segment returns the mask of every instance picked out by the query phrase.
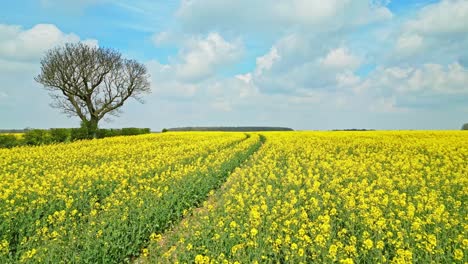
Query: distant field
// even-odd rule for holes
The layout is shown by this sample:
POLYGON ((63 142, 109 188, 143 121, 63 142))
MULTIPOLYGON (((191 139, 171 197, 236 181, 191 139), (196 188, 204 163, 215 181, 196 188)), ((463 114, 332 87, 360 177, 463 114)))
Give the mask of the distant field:
POLYGON ((431 263, 463 263, 468 261, 468 211, 468 136, 460 131, 417 131, 413 132, 261 132, 257 133, 181 132, 110 138, 36 147, 22 147, 0 150, 0 263, 30 262, 69 263, 110 263, 131 262, 137 259, 139 263, 278 263, 431 263))
POLYGON ((0 133, 0 135, 13 135, 17 137, 18 138, 22 138, 24 135, 24 133, 0 133))

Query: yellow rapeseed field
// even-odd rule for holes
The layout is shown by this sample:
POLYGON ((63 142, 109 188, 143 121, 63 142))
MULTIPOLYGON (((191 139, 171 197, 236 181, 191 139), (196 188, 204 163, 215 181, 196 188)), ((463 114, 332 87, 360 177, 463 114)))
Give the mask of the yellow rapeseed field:
POLYGON ((396 131, 392 132, 289 132, 243 133, 203 132, 170 133, 110 138, 44 146, 0 149, 0 263, 120 263, 124 262, 151 263, 468 263, 468 133, 461 131, 396 131))
POLYGON ((24 147, 0 150, 0 263, 22 262, 31 263, 41 262, 56 263, 64 262, 89 263, 115 263, 124 261, 138 253, 143 244, 149 239, 151 233, 161 232, 183 215, 184 211, 204 199, 209 191, 220 185, 232 170, 261 143, 258 135, 249 136, 242 133, 178 133, 127 137, 121 137, 36 147, 24 147))
POLYGON ((18 139, 22 139, 24 137, 24 133, 0 133, 0 135, 12 135, 14 136, 18 139))
POLYGON ((266 142, 254 158, 233 173, 222 190, 215 193, 202 209, 197 211, 173 231, 155 239, 147 252, 149 256, 146 260, 152 263, 263 263, 467 263, 468 237, 468 216, 467 212, 468 184, 468 134, 463 132, 422 132, 322 132, 266 133, 266 142))

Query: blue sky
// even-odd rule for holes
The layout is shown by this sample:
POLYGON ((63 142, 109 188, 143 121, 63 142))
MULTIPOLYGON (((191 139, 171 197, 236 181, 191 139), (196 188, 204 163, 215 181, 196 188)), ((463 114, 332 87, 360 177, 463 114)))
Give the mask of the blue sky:
POLYGON ((157 131, 165 127, 222 125, 229 126, 260 125, 285 126, 300 129, 368 128, 381 129, 459 129, 468 119, 468 1, 464 0, 354 0, 332 1, 308 0, 239 0, 235 1, 215 0, 116 1, 106 0, 20 0, 3 2, 0 14, 0 128, 41 128, 78 126, 79 119, 68 118, 49 106, 49 94, 32 79, 39 71, 41 58, 46 50, 65 43, 81 41, 95 45, 117 49, 127 57, 136 59, 146 65, 151 75, 152 93, 144 98, 144 105, 131 100, 125 104, 121 115, 101 123, 101 127, 149 127, 157 131))

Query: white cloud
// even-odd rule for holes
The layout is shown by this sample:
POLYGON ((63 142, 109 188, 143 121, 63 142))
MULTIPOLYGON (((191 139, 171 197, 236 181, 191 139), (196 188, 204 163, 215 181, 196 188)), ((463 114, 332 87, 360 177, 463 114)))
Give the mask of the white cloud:
POLYGON ((408 31, 420 32, 424 34, 455 34, 468 33, 468 1, 464 0, 443 0, 439 2, 428 6, 420 11, 417 18, 408 22, 406 26, 408 31))
POLYGON ((356 69, 360 64, 361 63, 359 58, 351 54, 350 53, 346 48, 339 48, 332 50, 327 54, 325 58, 321 59, 321 64, 325 67, 327 67, 339 69, 356 69))
MULTIPOLYGON (((297 34, 289 34, 276 41, 267 53, 256 58, 256 68, 250 73, 251 80, 263 93, 273 93, 292 94, 304 96, 305 91, 330 90, 336 89, 336 82, 338 78, 341 85, 350 85, 359 80, 359 77, 354 76, 355 80, 352 79, 354 72, 361 64, 362 59, 355 55, 347 48, 343 46, 331 50, 313 37, 297 34)), ((333 39, 328 39, 329 45, 338 42, 333 39)))
POLYGON ((413 53, 421 48, 423 44, 423 39, 420 35, 416 34, 411 34, 413 35, 403 35, 398 38, 396 48, 399 52, 404 53, 413 53))
POLYGON ((317 24, 324 20, 337 15, 340 9, 344 8, 350 1, 318 1, 296 0, 291 0, 289 1, 276 1, 271 4, 271 15, 292 23, 317 24))
POLYGON ((392 18, 392 14, 384 5, 388 3, 376 2, 370 5, 368 0, 330 0, 326 1, 318 0, 280 0, 276 1, 262 0, 239 0, 235 1, 221 0, 183 0, 177 12, 177 16, 185 29, 196 31, 205 31, 214 29, 221 30, 234 30, 240 32, 278 33, 291 28, 299 27, 306 30, 322 31, 335 30, 392 18))
POLYGON ((176 69, 177 75, 183 79, 190 80, 198 80, 206 77, 212 74, 218 68, 232 63, 239 59, 242 54, 243 47, 240 41, 228 42, 222 36, 217 33, 211 33, 205 38, 201 38, 199 37, 188 40, 185 47, 184 47, 179 55, 178 62, 176 69))
POLYGON ((411 91, 431 91, 438 94, 468 94, 468 69, 465 68, 458 63, 454 63, 447 66, 446 68, 438 64, 426 64, 420 69, 413 69, 408 79, 407 85, 403 86, 400 86, 400 89, 411 91))
MULTIPOLYGON (((367 97, 370 104, 370 110, 376 112, 394 112, 409 111, 409 109, 416 107, 424 107, 429 108, 448 104, 451 108, 461 104, 465 104, 468 99, 468 69, 456 62, 445 66, 438 64, 426 64, 419 67, 379 67, 369 76, 349 86, 357 95, 367 97)), ((343 80, 337 79, 338 84, 343 80)))
POLYGON ((280 60, 281 58, 278 53, 278 51, 276 47, 272 47, 268 53, 263 56, 258 57, 256 60, 256 68, 255 72, 257 75, 262 73, 263 71, 271 69, 271 68, 275 62, 276 61, 280 60))
MULTIPOLYGON (((218 70, 228 67, 237 61, 243 53, 243 46, 240 40, 236 40, 232 42, 225 40, 222 36, 217 33, 210 33, 206 37, 196 36, 183 40, 182 47, 180 51, 175 58, 171 58, 167 64, 162 64, 154 59, 146 63, 150 72, 155 94, 169 97, 186 98, 194 97, 198 94, 205 92, 206 88, 212 88, 216 79, 216 74, 218 70)), ((242 81, 236 78, 236 81, 240 82, 242 81)))
POLYGON ((381 98, 376 98, 369 106, 369 110, 373 112, 382 113, 395 113, 406 112, 410 110, 404 107, 400 107, 396 105, 396 97, 392 97, 388 98, 383 97, 381 98))
POLYGON ((252 74, 250 73, 246 73, 248 74, 244 74, 236 75, 235 77, 240 80, 248 84, 252 82, 252 74))
POLYGON ((155 33, 151 36, 151 40, 154 45, 158 47, 161 46, 166 46, 177 45, 181 43, 186 43, 188 38, 191 38, 186 35, 180 32, 168 30, 166 31, 161 31, 157 33, 155 33))
POLYGON ((324 1, 316 0, 312 1, 308 0, 284 0, 282 1, 276 1, 273 5, 273 16, 282 18, 291 24, 302 24, 310 26, 319 25, 325 25, 338 28, 348 25, 359 25, 392 18, 392 13, 386 8, 383 3, 376 3, 370 6, 369 1, 334 0, 324 1), (354 18, 345 22, 345 18, 354 18))
POLYGON ((156 45, 162 45, 166 43, 170 42, 171 36, 170 32, 164 31, 153 35, 152 38, 153 43, 156 45))
MULTIPOLYGON (((468 88, 466 84, 468 81, 468 69, 456 62, 447 65, 435 64, 425 64, 420 66, 404 67, 379 67, 369 75, 359 80, 348 86, 343 86, 345 94, 346 104, 354 110, 365 108, 371 112, 392 114, 401 113, 407 114, 411 113, 421 118, 431 113, 435 115, 443 116, 444 111, 447 113, 453 111, 452 115, 462 116, 466 111, 464 108, 468 99, 468 88), (346 93, 346 91, 353 91, 353 93, 346 93)), ((340 81, 337 77, 337 82, 339 85, 340 81)))
MULTIPOLYGON (((80 41, 80 37, 73 33, 66 34, 61 31, 53 24, 38 24, 29 29, 24 30, 20 26, 12 25, 6 25, 2 24, 0 27, 0 59, 16 61, 37 61, 44 55, 45 51, 58 45, 61 45, 68 42, 76 42, 80 41)), ((83 42, 93 45, 97 45, 97 40, 87 39, 83 42)))
POLYGON ((409 78, 408 77, 414 69, 412 68, 406 68, 394 67, 390 67, 392 68, 387 68, 382 71, 389 77, 385 77, 388 78, 399 80, 403 80, 407 78, 409 78))
POLYGON ((437 60, 447 62, 447 60, 453 61, 461 54, 465 52, 468 45, 468 1, 464 0, 444 0, 424 7, 417 13, 415 17, 403 24, 399 33, 396 37, 395 49, 397 58, 410 59, 424 62, 437 60))
POLYGON ((459 104, 459 98, 468 97, 468 69, 456 62, 447 65, 432 63, 427 63, 420 66, 407 66, 379 67, 367 76, 360 76, 355 72, 361 64, 362 60, 346 48, 341 47, 319 54, 312 52, 315 56, 305 57, 300 55, 306 53, 308 49, 315 50, 313 45, 308 46, 298 37, 293 38, 287 37, 280 40, 264 55, 257 58, 257 67, 250 73, 237 76, 237 78, 249 84, 253 84, 257 90, 264 94, 281 94, 285 101, 298 105, 313 104, 323 109, 329 107, 336 107, 340 109, 348 109, 386 113, 400 113, 409 111, 413 107, 441 105, 450 102, 454 104, 459 104), (289 46, 305 47, 303 51, 290 53, 289 46), (301 45, 287 45, 283 43, 301 43, 301 45), (430 98, 442 98, 447 101, 439 101, 430 98), (283 66, 284 62, 288 62, 288 67, 283 66), (283 41, 286 39, 295 41, 283 41))
POLYGON ((349 71, 341 72, 343 73, 338 73, 336 76, 337 85, 340 87, 350 87, 360 83, 361 79, 360 77, 355 75, 353 72, 348 70, 349 71))
POLYGON ((160 95, 170 96, 189 97, 193 96, 197 90, 197 86, 193 84, 183 82, 177 79, 175 74, 174 67, 170 65, 162 64, 155 60, 153 60, 146 63, 149 72, 151 76, 151 80, 153 89, 153 94, 160 95))

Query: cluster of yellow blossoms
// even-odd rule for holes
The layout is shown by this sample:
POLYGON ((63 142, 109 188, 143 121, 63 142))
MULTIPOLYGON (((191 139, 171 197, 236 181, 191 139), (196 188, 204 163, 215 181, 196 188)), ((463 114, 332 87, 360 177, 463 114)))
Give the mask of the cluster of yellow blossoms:
POLYGON ((146 254, 150 263, 375 263, 466 263, 468 259, 468 134, 463 132, 426 131, 409 132, 310 132, 264 133, 267 141, 254 156, 231 174, 224 186, 213 194, 203 207, 192 212, 177 227, 163 235, 162 242, 153 242, 146 254))
POLYGON ((0 263, 24 262, 109 263, 128 262, 138 255, 151 262, 212 263, 333 263, 454 263, 468 262, 468 162, 468 135, 464 132, 422 132, 277 132, 258 134, 228 133, 169 133, 104 139, 35 147, 22 147, 0 150, 0 263))
POLYGON ((183 216, 184 212, 203 201, 210 191, 220 186, 231 172, 261 145, 260 135, 248 135, 240 133, 165 133, 164 134, 120 137, 35 147, 23 147, 0 150, 0 263, 28 262, 69 263, 115 263, 129 260, 140 252, 152 234, 156 237, 183 216))

